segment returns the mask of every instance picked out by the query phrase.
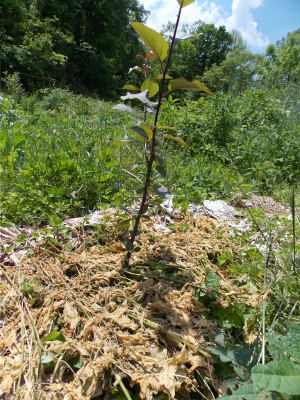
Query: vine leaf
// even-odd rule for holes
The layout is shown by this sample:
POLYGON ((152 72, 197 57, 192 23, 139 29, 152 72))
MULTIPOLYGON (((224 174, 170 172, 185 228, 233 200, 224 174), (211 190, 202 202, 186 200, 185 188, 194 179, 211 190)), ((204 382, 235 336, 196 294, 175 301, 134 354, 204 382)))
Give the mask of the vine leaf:
POLYGON ((145 43, 162 62, 167 56, 169 50, 169 46, 166 40, 159 33, 143 24, 139 22, 132 22, 131 24, 132 26, 139 36, 145 43))
POLYGON ((182 8, 194 2, 194 0, 177 0, 178 3, 180 3, 178 4, 182 6, 182 8))
POLYGON ((148 97, 152 97, 158 93, 159 89, 159 85, 155 82, 150 79, 148 79, 144 81, 141 87, 141 91, 149 90, 148 95, 148 97))
POLYGON ((266 398, 266 394, 257 390, 254 388, 252 383, 244 383, 240 384, 238 389, 231 394, 233 395, 225 395, 221 397, 218 398, 218 400, 238 400, 242 399, 249 400, 265 400, 266 398))
POLYGON ((300 326, 293 324, 289 324, 289 332, 284 336, 278 334, 272 333, 268 334, 267 337, 269 345, 268 349, 273 359, 279 360, 284 359, 291 357, 299 363, 300 363, 300 326))
POLYGON ((211 94, 211 92, 203 83, 198 80, 196 80, 192 82, 188 81, 184 78, 180 77, 171 81, 170 82, 168 86, 169 91, 173 91, 179 89, 192 90, 196 90, 203 91, 207 93, 211 94))
POLYGON ((58 341, 65 342, 66 340, 65 336, 59 331, 53 330, 55 331, 51 331, 44 339, 44 341, 58 341))
POLYGON ((43 353, 41 356, 41 364, 47 365, 52 367, 55 366, 57 359, 54 353, 50 352, 46 353, 43 353))
POLYGON ((280 361, 274 360, 265 365, 255 366, 252 370, 252 378, 254 386, 260 389, 270 391, 275 391, 286 395, 295 396, 300 395, 300 365, 293 363, 288 360, 280 361))

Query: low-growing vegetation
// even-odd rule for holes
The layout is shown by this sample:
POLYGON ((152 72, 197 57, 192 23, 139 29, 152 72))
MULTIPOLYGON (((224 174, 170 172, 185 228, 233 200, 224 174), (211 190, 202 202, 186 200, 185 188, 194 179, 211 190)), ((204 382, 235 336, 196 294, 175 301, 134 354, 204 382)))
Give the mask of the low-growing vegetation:
MULTIPOLYGON (((11 97, 1 94, 1 136, 0 148, 1 154, 0 217, 2 226, 9 223, 30 224, 48 224, 54 217, 62 220, 67 217, 81 215, 98 208, 113 205, 119 206, 132 203, 138 195, 144 170, 139 148, 132 146, 112 146, 113 142, 126 136, 130 139, 135 139, 129 128, 134 124, 135 118, 129 114, 112 109, 109 103, 73 95, 71 92, 57 89, 41 91, 32 96, 23 97, 21 104, 17 104, 11 97)), ((276 101, 266 94, 257 90, 249 90, 242 96, 235 98, 230 95, 218 94, 196 100, 169 98, 164 102, 162 112, 162 124, 178 127, 182 138, 189 144, 178 151, 178 144, 165 141, 160 150, 167 166, 167 179, 169 190, 185 203, 202 201, 208 198, 219 198, 229 199, 237 192, 247 193, 251 192, 271 194, 279 199, 283 196, 288 202, 291 187, 299 182, 300 174, 299 150, 300 144, 299 123, 289 118, 290 110, 286 110, 276 101)))

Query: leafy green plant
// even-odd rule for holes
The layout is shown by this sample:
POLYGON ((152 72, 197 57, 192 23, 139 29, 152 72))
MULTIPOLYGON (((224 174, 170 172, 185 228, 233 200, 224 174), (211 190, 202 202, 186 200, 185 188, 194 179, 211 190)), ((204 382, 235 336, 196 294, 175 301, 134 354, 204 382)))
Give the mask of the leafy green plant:
MULTIPOLYGON (((18 113, 18 109, 14 101, 9 97, 5 95, 0 95, 0 126, 5 126, 3 125, 9 124, 11 125, 15 123, 17 119, 18 113)), ((4 141, 3 136, 0 140, 2 140, 0 141, 4 141)), ((2 142, 0 146, 4 146, 3 142, 2 142)))
MULTIPOLYGON (((111 138, 119 138, 134 119, 130 116, 111 109, 111 105, 91 99, 84 99, 84 104, 71 92, 63 91, 60 95, 58 88, 53 96, 49 90, 30 97, 31 104, 29 112, 21 106, 16 106, 14 102, 6 96, 0 102, 0 216, 1 224, 17 223, 34 224, 52 223, 53 218, 63 219, 67 216, 81 215, 105 204, 113 202, 114 196, 119 203, 131 202, 134 178, 126 172, 130 169, 129 150, 125 147, 111 147, 111 138), (49 100, 54 97, 59 99, 49 108, 49 100), (127 184, 124 192, 125 180, 127 184)), ((131 150, 131 159, 137 160, 138 156, 131 150)))
POLYGON ((17 72, 15 72, 10 74, 8 73, 5 74, 4 82, 5 84, 7 93, 17 102, 19 103, 25 95, 25 91, 22 84, 20 80, 20 74, 17 72))
MULTIPOLYGON (((238 386, 238 390, 232 390, 232 394, 219 397, 220 400, 238 400, 242 399, 249 400, 271 398, 277 398, 272 396, 280 395, 284 398, 298 398, 300 395, 300 326, 295 324, 291 324, 286 335, 271 333, 267 335, 269 357, 270 361, 263 365, 250 366, 250 376, 244 382, 237 381, 231 383, 238 386)), ((211 348, 212 352, 220 357, 223 362, 231 362, 235 367, 243 367, 242 359, 238 357, 232 357, 232 352, 229 350, 222 350, 211 348)), ((248 359, 250 360, 251 353, 248 353, 248 359)), ((243 381, 247 376, 241 376, 243 381)))

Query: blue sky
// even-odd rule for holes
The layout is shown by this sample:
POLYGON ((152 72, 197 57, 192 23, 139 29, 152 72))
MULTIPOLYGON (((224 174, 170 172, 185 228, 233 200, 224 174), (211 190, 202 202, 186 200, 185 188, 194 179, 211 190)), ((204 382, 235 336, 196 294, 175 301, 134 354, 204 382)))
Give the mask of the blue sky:
MULTIPOLYGON (((213 23, 218 26, 225 25, 228 30, 235 29, 239 30, 247 42, 250 49, 256 52, 263 52, 268 44, 273 43, 287 35, 287 33, 300 28, 300 0, 216 0, 212 1, 208 0, 196 0, 191 4, 183 9, 182 18, 182 22, 191 23, 196 20, 200 19, 207 23, 213 23)), ((139 0, 151 14, 147 21, 147 25, 159 31, 162 25, 169 20, 174 22, 177 13, 178 5, 177 0, 139 0)))

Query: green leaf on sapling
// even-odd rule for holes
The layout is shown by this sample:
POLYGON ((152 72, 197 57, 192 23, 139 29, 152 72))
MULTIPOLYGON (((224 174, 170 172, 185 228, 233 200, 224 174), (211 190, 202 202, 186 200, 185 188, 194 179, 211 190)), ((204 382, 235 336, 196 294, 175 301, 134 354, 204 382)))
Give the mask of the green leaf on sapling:
POLYGON ((187 143, 180 137, 176 137, 170 134, 167 134, 163 136, 163 138, 172 139, 172 140, 177 142, 183 146, 187 146, 187 143))
POLYGON ((138 139, 145 143, 145 142, 149 141, 149 138, 147 133, 144 129, 139 126, 134 126, 130 128, 134 131, 134 132, 138 139))
POLYGON ((177 1, 182 8, 189 5, 190 4, 194 2, 194 0, 177 0, 177 1))
POLYGON ((180 90, 192 90, 203 91, 207 93, 211 94, 211 92, 203 83, 198 80, 196 80, 192 82, 188 81, 184 78, 180 77, 173 80, 169 82, 168 89, 169 91, 180 90))
MULTIPOLYGON (((147 97, 147 96, 149 89, 146 89, 146 90, 142 92, 137 94, 133 94, 128 92, 127 93, 126 95, 119 97, 123 100, 138 100, 144 104, 148 105, 150 107, 156 107, 158 103, 150 101, 147 97)), ((115 105, 113 108, 116 109, 115 105)))
POLYGON ((135 114, 139 113, 131 107, 121 103, 119 104, 118 104, 112 107, 113 110, 121 111, 125 112, 123 111, 130 113, 135 114))
POLYGON ((126 84, 121 88, 124 89, 138 91, 140 91, 140 88, 134 85, 130 84, 126 84))
POLYGON ((156 54, 158 58, 162 61, 166 58, 169 49, 169 45, 162 35, 142 23, 138 22, 132 22, 131 24, 134 29, 142 40, 143 40, 147 47, 148 47, 156 54))
POLYGON ((149 99, 150 98, 154 96, 158 93, 159 89, 159 85, 155 82, 150 79, 148 79, 144 81, 141 86, 141 91, 149 90, 148 95, 149 99))
POLYGON ((121 231, 127 231, 129 229, 131 221, 130 219, 126 219, 121 221, 116 224, 116 228, 121 231))

